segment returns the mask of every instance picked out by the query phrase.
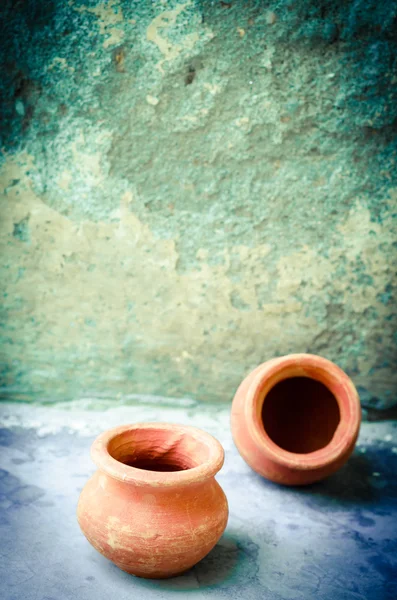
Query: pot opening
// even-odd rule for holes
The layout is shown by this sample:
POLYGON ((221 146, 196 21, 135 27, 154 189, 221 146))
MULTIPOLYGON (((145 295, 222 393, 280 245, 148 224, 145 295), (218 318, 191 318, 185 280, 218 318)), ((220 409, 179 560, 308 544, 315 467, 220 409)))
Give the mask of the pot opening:
POLYGON ((262 421, 264 429, 271 440, 281 448, 287 451, 300 454, 310 453, 321 449, 328 445, 332 439, 340 421, 339 405, 335 397, 323 383, 306 377, 292 377, 279 382, 269 391, 264 400, 262 408, 262 421))
POLYGON ((209 459, 210 449, 202 442, 187 433, 179 433, 171 430, 159 429, 154 428, 135 429, 121 433, 112 438, 108 445, 108 453, 119 462, 132 467, 148 471, 163 472, 172 472, 189 470, 200 465, 209 459))

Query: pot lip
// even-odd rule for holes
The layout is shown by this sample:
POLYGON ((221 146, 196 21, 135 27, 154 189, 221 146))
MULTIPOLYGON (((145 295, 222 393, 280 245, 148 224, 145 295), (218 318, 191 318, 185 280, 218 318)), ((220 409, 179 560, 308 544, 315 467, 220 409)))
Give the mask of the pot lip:
POLYGON ((261 450, 275 462, 282 466, 299 470, 311 470, 324 467, 336 461, 350 450, 358 435, 361 418, 361 407, 359 397, 353 382, 343 370, 331 361, 320 356, 302 353, 303 354, 292 354, 273 359, 259 366, 253 373, 253 378, 248 388, 245 405, 245 417, 249 433, 257 447, 261 450), (330 442, 324 447, 311 453, 301 454, 287 451, 280 447, 271 440, 264 428, 261 416, 263 403, 267 394, 278 382, 292 377, 307 377, 321 382, 329 389, 334 396, 338 404, 340 413, 340 421, 330 442))
POLYGON ((193 426, 160 422, 142 422, 123 425, 105 431, 96 438, 91 447, 91 458, 100 470, 114 479, 139 486, 162 487, 170 487, 190 485, 199 483, 213 477, 222 468, 224 461, 224 450, 220 442, 207 432, 193 426), (120 462, 111 456, 108 450, 109 443, 117 436, 127 431, 141 430, 146 429, 168 431, 173 434, 188 435, 198 442, 204 444, 209 450, 209 456, 207 460, 198 466, 186 470, 167 472, 160 472, 145 470, 130 466, 120 462))

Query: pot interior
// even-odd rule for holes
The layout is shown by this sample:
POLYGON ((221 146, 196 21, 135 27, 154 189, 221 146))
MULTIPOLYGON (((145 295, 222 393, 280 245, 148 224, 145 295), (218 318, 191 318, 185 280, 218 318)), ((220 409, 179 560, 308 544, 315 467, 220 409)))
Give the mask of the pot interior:
POLYGON ((316 451, 328 445, 332 439, 340 421, 340 412, 338 403, 335 397, 323 383, 307 377, 291 377, 277 383, 268 393, 264 399, 262 410, 262 423, 267 434, 274 443, 284 450, 299 454, 304 454, 316 451))
POLYGON ((184 471, 199 466, 208 460, 211 450, 201 441, 189 434, 175 430, 154 428, 133 429, 122 433, 111 439, 108 445, 108 452, 114 459, 124 464, 135 468, 149 471, 166 472, 184 471))

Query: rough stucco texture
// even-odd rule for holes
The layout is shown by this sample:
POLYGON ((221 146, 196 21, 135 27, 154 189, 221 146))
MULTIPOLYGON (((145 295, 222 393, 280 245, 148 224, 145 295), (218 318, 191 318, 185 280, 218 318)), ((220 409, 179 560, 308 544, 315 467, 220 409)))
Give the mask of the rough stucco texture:
POLYGON ((355 381, 364 404, 381 408, 393 405, 396 379, 393 288, 393 256, 396 244, 392 221, 397 197, 397 86, 396 1, 354 1, 202 2, 64 0, 4 0, 1 9, 2 108, 0 184, 1 198, 2 375, 4 397, 30 400, 120 396, 137 393, 229 401, 245 372, 268 358, 291 352, 315 352, 337 362, 355 381))

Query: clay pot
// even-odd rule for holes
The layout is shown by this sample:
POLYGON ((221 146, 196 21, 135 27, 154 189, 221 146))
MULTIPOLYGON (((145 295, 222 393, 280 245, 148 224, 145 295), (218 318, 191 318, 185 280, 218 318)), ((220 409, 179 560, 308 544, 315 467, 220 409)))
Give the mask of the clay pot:
POLYGON ((145 423, 122 426, 108 431, 99 436, 92 445, 91 456, 99 469, 84 487, 79 500, 77 514, 80 527, 90 543, 101 553, 124 571, 141 577, 154 578, 171 577, 189 569, 204 557, 215 545, 225 529, 228 517, 228 504, 224 493, 214 477, 223 465, 224 451, 220 443, 208 434, 194 427, 169 424, 145 423))
POLYGON ((321 357, 308 354, 294 354, 271 360, 259 366, 246 377, 237 390, 232 406, 231 425, 234 441, 242 457, 259 474, 273 481, 288 485, 303 485, 322 479, 339 469, 346 461, 352 452, 358 435, 361 417, 361 412, 358 394, 350 378, 335 364, 321 357))

